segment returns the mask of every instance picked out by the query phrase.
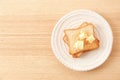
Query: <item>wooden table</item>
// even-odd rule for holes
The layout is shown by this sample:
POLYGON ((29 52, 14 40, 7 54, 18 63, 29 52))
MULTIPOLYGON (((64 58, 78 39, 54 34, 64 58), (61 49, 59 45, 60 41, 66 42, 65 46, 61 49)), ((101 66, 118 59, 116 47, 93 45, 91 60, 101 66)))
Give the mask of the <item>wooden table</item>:
POLYGON ((120 0, 0 0, 0 80, 120 80, 120 0), (62 65, 56 58, 53 53, 51 47, 50 38, 51 40, 51 33, 54 26, 57 21, 61 17, 67 13, 77 9, 89 9, 94 10, 101 14, 101 15, 105 17, 110 24, 112 28, 114 37, 114 41, 112 53, 108 59, 103 65, 96 69, 88 72, 79 72, 71 70, 62 65))

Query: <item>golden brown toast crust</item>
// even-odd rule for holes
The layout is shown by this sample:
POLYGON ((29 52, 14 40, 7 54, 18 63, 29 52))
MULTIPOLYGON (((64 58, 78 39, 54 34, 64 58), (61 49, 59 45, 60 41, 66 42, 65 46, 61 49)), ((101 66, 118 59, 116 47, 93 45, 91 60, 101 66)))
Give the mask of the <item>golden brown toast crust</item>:
POLYGON ((80 53, 76 53, 72 55, 73 58, 77 58, 81 56, 83 52, 78 52, 80 53))

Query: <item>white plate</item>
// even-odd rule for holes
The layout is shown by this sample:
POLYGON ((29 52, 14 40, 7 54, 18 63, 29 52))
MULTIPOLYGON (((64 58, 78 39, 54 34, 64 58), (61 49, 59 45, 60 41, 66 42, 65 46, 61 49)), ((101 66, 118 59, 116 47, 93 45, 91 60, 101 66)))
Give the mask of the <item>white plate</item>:
POLYGON ((53 30, 51 39, 51 43, 53 51, 58 60, 67 67, 74 70, 81 71, 86 71, 91 70, 101 65, 102 64, 103 64, 110 54, 112 47, 113 41, 113 37, 112 32, 110 26, 106 20, 101 16, 95 12, 90 10, 77 10, 72 12, 71 12, 64 16, 58 21, 53 30), (64 43, 63 38, 64 33, 64 29, 74 28, 79 26, 82 22, 84 22, 85 21, 90 22, 94 24, 95 25, 95 29, 94 29, 97 36, 100 41, 100 47, 98 49, 91 51, 87 52, 84 54, 79 58, 72 58, 71 54, 70 56, 68 50, 68 46, 64 43))

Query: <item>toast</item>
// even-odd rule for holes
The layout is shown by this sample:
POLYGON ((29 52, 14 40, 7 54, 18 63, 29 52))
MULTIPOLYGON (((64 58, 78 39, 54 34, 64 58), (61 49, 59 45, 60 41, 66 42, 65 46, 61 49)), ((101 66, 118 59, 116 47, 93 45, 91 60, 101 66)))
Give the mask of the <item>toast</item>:
POLYGON ((94 29, 94 25, 90 23, 85 22, 81 24, 80 27, 79 27, 75 29, 68 29, 64 30, 65 35, 64 35, 63 39, 65 43, 69 46, 69 53, 74 57, 78 57, 83 53, 86 51, 92 50, 98 48, 99 46, 99 41, 95 36, 94 29))

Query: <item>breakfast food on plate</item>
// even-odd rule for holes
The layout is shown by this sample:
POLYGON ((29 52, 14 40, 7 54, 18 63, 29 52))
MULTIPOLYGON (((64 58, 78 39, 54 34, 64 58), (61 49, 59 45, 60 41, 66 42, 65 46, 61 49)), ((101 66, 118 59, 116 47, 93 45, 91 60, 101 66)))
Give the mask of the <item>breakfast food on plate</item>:
POLYGON ((80 55, 87 51, 95 49, 99 47, 99 41, 96 37, 94 31, 94 25, 90 23, 85 22, 81 24, 80 27, 79 27, 75 29, 68 29, 64 30, 65 35, 64 35, 63 39, 66 44, 68 45, 69 49, 69 53, 75 58, 80 57, 80 55))

